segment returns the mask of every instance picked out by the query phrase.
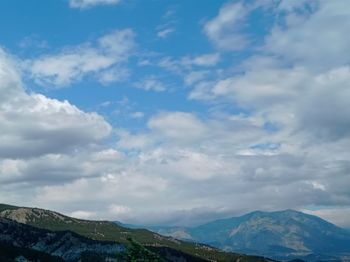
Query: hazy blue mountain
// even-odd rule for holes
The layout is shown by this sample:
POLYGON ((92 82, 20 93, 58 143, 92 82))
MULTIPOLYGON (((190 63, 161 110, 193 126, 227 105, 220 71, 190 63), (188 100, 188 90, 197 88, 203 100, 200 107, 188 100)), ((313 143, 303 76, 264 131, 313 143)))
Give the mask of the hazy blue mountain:
POLYGON ((338 227, 318 217, 291 210, 271 212, 263 212, 257 211, 238 217, 218 220, 195 227, 191 228, 165 227, 158 228, 154 227, 148 228, 161 234, 208 244, 225 250, 266 256, 277 259, 283 259, 303 258, 308 261, 317 260, 324 260, 336 258, 350 259, 350 235, 349 231, 338 227))

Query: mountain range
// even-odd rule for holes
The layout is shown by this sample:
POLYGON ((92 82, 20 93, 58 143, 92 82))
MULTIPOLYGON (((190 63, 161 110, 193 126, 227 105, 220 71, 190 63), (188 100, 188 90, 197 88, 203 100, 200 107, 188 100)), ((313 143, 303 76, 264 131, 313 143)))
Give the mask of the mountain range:
POLYGON ((321 261, 331 260, 350 261, 350 232, 326 221, 316 216, 310 215, 292 210, 274 212, 265 212, 257 211, 238 217, 218 220, 194 227, 149 227, 147 228, 162 235, 171 236, 178 239, 203 243, 216 247, 226 251, 232 251, 264 256, 279 260, 286 260, 300 258, 309 261, 321 261))
POLYGON ((0 204, 0 261, 14 261, 19 258, 28 258, 20 261, 134 261, 133 258, 142 258, 146 261, 271 261, 288 261, 301 258, 305 261, 350 261, 350 232, 334 225, 318 217, 291 210, 272 212, 265 212, 257 211, 241 216, 217 220, 201 225, 193 227, 171 227, 153 226, 146 229, 135 226, 106 221, 95 221, 72 218, 53 211, 36 208, 19 207, 0 204))
POLYGON ((251 262, 256 261, 267 262, 272 260, 262 257, 243 255, 231 252, 225 252, 207 245, 184 241, 162 235, 143 229, 130 229, 108 221, 92 221, 73 218, 48 210, 36 208, 19 207, 0 204, 0 261, 30 261, 185 261, 230 261, 251 262))

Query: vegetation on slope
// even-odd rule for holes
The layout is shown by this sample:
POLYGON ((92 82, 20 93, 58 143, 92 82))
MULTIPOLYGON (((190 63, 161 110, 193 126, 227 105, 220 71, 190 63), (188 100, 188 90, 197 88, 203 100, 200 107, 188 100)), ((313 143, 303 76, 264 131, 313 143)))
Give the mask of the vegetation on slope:
POLYGON ((49 255, 49 254, 42 252, 34 250, 28 248, 18 247, 8 244, 0 242, 0 261, 3 262, 12 262, 21 257, 25 257, 27 259, 31 261, 37 261, 56 262, 65 262, 61 258, 49 255))

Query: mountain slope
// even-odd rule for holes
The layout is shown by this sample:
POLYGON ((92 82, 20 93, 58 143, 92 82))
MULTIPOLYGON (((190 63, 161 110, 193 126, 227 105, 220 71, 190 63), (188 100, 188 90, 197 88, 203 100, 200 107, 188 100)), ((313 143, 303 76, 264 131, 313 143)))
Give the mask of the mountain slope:
POLYGON ((188 261, 201 262, 208 261, 203 259, 186 254, 180 251, 169 248, 164 248, 160 249, 156 247, 145 248, 133 241, 130 241, 129 246, 113 242, 92 240, 69 231, 59 231, 55 232, 30 226, 8 219, 0 218, 0 262, 17 261, 71 262, 85 262, 120 261, 124 262, 133 261, 153 261, 157 262, 178 261, 188 261))
MULTIPOLYGON (((54 232, 42 229, 40 229, 3 218, 0 218, 0 247, 6 251, 12 251, 8 256, 11 254, 26 256, 27 258, 36 257, 41 259, 44 261, 75 261, 81 258, 87 252, 91 254, 98 255, 105 257, 115 258, 117 254, 123 253, 126 249, 125 245, 112 242, 104 242, 92 240, 81 236, 72 232, 66 231, 54 232)), ((5 256, 5 252, 1 251, 1 256, 5 256)))
POLYGON ((275 212, 253 212, 240 217, 236 217, 214 221, 197 227, 184 229, 169 228, 156 230, 165 235, 178 236, 187 236, 180 239, 188 239, 211 245, 225 250, 267 256, 277 259, 284 259, 302 257, 307 257, 309 261, 315 258, 350 257, 350 233, 318 217, 291 210, 275 212))
POLYGON ((107 221, 94 221, 82 220, 69 217, 63 215, 52 211, 35 208, 30 208, 16 207, 4 205, 0 205, 0 217, 10 219, 25 224, 44 229, 56 231, 64 231, 68 230, 91 239, 103 241, 114 241, 125 245, 129 245, 129 238, 147 247, 160 254, 164 253, 168 254, 175 251, 197 257, 199 259, 218 261, 269 261, 266 259, 247 256, 231 253, 224 252, 214 248, 205 245, 190 243, 159 235, 144 229, 131 229, 123 227, 107 221))
POLYGON ((29 248, 25 248, 12 245, 14 244, 9 244, 0 242, 0 261, 3 262, 24 261, 26 261, 24 259, 31 261, 35 261, 56 262, 64 262, 64 260, 58 257, 55 257, 43 252, 37 251, 29 248))

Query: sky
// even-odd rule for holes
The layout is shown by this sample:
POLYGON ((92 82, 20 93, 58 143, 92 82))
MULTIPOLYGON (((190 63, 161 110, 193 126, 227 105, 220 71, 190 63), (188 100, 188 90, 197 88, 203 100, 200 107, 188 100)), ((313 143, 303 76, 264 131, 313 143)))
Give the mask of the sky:
POLYGON ((230 0, 195 0, 191 1, 159 0, 65 0, 37 1, 0 0, 0 202, 22 206, 34 206, 58 211, 71 216, 87 219, 106 219, 144 225, 194 225, 220 218, 241 215, 249 211, 294 209, 323 217, 338 225, 350 228, 350 58, 350 6, 347 0, 230 0))

